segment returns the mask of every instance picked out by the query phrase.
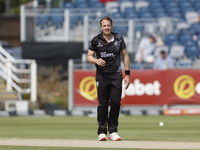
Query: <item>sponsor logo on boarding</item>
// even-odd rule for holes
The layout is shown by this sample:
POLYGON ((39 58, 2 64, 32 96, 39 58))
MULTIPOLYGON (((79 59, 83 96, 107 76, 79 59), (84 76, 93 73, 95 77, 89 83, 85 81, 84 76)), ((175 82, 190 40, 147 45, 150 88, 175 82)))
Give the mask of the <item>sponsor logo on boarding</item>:
POLYGON ((83 78, 80 83, 79 86, 80 95, 84 97, 86 99, 90 101, 93 101, 97 99, 97 95, 96 82, 95 77, 91 76, 86 76, 88 77, 83 78))
MULTIPOLYGON (((129 87, 126 91, 123 83, 122 86, 122 96, 120 97, 124 98, 127 94, 127 96, 141 96, 145 94, 149 96, 157 95, 155 96, 157 96, 161 94, 161 90, 160 89, 161 85, 159 81, 157 80, 153 81, 153 83, 145 83, 147 84, 141 83, 139 79, 135 79, 133 83, 130 83, 129 87)), ((97 99, 97 91, 96 86, 100 85, 99 84, 98 82, 96 83, 95 77, 91 76, 86 76, 88 77, 83 78, 80 83, 79 88, 80 94, 85 98, 90 101, 93 101, 97 99)))
POLYGON ((153 95, 157 96, 161 94, 161 90, 160 89, 161 85, 159 81, 157 80, 156 80, 151 83, 145 83, 147 84, 141 83, 139 79, 135 79, 133 83, 130 83, 129 87, 125 91, 125 87, 123 83, 122 86, 123 86, 122 89, 122 97, 123 99, 126 95, 129 96, 141 96, 145 95, 145 94, 149 96, 153 96, 153 95))
POLYGON ((196 84, 196 82, 191 76, 187 75, 183 75, 179 77, 175 80, 174 85, 174 91, 177 96, 182 99, 188 99, 192 97, 192 95, 193 97, 195 93, 200 94, 200 82, 196 84))

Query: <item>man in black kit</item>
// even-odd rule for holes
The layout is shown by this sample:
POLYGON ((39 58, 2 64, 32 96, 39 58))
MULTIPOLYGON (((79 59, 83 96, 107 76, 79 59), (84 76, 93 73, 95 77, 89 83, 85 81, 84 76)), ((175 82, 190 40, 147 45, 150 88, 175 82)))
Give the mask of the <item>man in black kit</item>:
POLYGON ((116 141, 120 141, 121 137, 117 134, 118 120, 120 108, 121 95, 122 89, 122 82, 121 59, 121 53, 122 55, 123 61, 125 68, 125 76, 124 80, 125 88, 127 89, 130 83, 130 67, 129 58, 124 40, 121 34, 112 32, 112 19, 108 17, 104 17, 100 22, 100 28, 102 31, 102 33, 94 37, 91 42, 89 47, 87 59, 89 63, 95 64, 97 69, 96 72, 96 81, 98 97, 99 102, 98 107, 98 113, 97 118, 99 127, 98 130, 98 141, 106 141, 107 127, 108 124, 109 139, 116 141), (109 98, 110 100, 110 112, 108 117, 108 110, 109 98), (96 53, 96 58, 95 56, 96 53))

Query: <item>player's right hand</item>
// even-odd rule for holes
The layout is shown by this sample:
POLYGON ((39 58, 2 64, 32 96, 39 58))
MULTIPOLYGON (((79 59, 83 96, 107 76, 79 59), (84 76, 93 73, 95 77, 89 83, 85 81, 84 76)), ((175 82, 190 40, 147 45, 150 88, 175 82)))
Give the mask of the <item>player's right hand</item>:
POLYGON ((99 58, 100 59, 96 59, 96 64, 100 66, 105 66, 106 63, 103 59, 99 58))

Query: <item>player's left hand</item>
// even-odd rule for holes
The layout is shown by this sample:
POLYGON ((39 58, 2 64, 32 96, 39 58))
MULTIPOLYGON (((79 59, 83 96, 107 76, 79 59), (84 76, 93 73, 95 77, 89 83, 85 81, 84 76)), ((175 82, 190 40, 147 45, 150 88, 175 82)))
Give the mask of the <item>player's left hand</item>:
POLYGON ((129 87, 130 83, 130 75, 126 75, 124 79, 125 89, 127 89, 129 87))

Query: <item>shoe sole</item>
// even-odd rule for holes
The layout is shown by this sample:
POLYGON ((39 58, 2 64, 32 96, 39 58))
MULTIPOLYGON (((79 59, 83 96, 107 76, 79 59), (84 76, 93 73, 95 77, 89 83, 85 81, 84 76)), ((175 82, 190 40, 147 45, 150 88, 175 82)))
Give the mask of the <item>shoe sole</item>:
MULTIPOLYGON (((121 141, 121 138, 117 138, 119 139, 113 140, 114 141, 121 141)), ((110 136, 109 138, 111 140, 112 140, 110 136)))
POLYGON ((108 140, 104 137, 99 140, 100 141, 104 141, 108 140))

